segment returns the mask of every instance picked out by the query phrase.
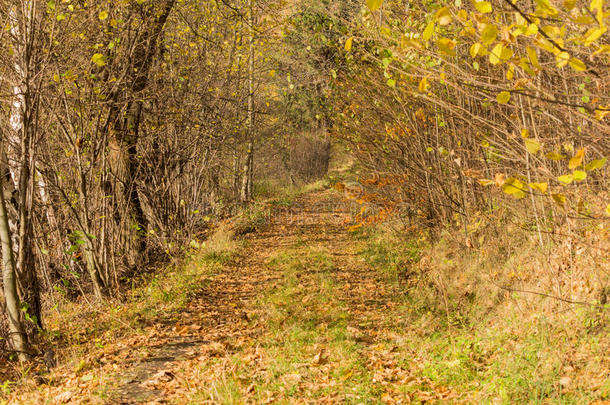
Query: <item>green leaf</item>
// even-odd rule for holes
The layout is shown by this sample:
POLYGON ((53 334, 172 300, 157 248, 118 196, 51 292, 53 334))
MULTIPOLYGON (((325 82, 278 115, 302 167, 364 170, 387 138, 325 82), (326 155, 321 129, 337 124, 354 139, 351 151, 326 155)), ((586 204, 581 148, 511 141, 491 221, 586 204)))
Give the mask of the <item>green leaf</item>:
POLYGON ((388 79, 387 84, 390 87, 395 87, 396 84, 396 80, 394 79, 388 79))
POLYGON ((383 0, 366 0, 366 4, 369 9, 374 12, 380 8, 383 2, 383 0))
POLYGON ((498 103, 503 104, 505 104, 509 102, 511 97, 511 93, 507 91, 502 91, 497 95, 497 99, 498 103))

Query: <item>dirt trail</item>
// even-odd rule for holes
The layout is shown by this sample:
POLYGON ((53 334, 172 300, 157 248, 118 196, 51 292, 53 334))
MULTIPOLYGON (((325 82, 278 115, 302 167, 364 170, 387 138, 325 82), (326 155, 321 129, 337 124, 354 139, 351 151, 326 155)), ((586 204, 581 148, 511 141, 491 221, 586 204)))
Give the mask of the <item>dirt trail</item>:
POLYGON ((395 299, 397 293, 358 255, 359 243, 346 230, 349 219, 349 204, 332 189, 304 195, 289 207, 275 208, 267 223, 246 237, 246 246, 235 260, 224 268, 189 305, 176 324, 168 324, 167 330, 158 332, 170 338, 162 346, 150 346, 150 357, 124 374, 123 382, 110 395, 111 402, 132 403, 327 403, 364 402, 404 403, 413 400, 449 400, 457 395, 442 387, 432 387, 432 382, 415 374, 417 367, 404 362, 405 355, 416 364, 419 354, 408 347, 399 334, 393 332, 401 323, 395 299), (286 268, 296 268, 291 274, 286 268))
MULTIPOLYGON (((163 340, 161 344, 151 344, 145 351, 149 353, 146 359, 133 365, 121 374, 118 386, 110 394, 110 402, 123 404, 161 402, 169 401, 173 395, 163 392, 164 383, 180 379, 173 370, 180 362, 196 359, 221 357, 236 351, 231 342, 253 339, 264 332, 264 326, 251 323, 249 311, 255 310, 253 302, 274 281, 278 281, 278 275, 268 269, 266 263, 270 257, 299 241, 309 244, 326 244, 346 265, 351 257, 344 249, 351 241, 345 230, 345 224, 349 218, 348 204, 335 192, 327 190, 302 196, 289 207, 274 208, 265 223, 254 233, 245 236, 247 246, 229 265, 225 266, 222 274, 217 274, 201 293, 190 302, 186 311, 181 314, 182 319, 188 320, 188 324, 168 323, 164 330, 155 330, 153 335, 163 340)), ((351 271, 344 269, 340 276, 352 277, 351 271)))

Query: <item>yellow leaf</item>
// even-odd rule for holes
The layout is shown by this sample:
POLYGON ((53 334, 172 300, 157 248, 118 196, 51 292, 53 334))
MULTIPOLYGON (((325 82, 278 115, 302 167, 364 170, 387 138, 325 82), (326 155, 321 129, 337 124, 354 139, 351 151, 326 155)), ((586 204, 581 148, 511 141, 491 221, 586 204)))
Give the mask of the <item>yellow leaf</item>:
POLYGON ((603 11, 603 0, 591 0, 590 7, 590 8, 593 12, 595 10, 599 11, 603 11))
POLYGON ((521 130, 521 135, 523 139, 524 137, 524 139, 529 137, 529 130, 525 128, 521 130))
POLYGON ((569 168, 573 170, 574 169, 578 167, 582 164, 585 152, 583 147, 570 159, 569 164, 569 168))
POLYGON ((525 146, 528 152, 532 154, 536 154, 539 150, 540 151, 541 147, 540 143, 537 140, 533 139, 528 138, 524 139, 525 146))
POLYGON ((592 55, 596 55, 604 53, 610 53, 610 45, 602 45, 601 47, 594 52, 593 51, 592 55))
POLYGON ((449 24, 450 24, 452 20, 452 16, 448 8, 446 7, 442 7, 436 14, 436 19, 440 26, 445 26, 449 24))
POLYGON ((503 45, 499 42, 492 50, 489 55, 489 60, 492 65, 496 65, 501 62, 500 61, 500 56, 502 55, 503 45))
POLYGON ((561 160, 565 158, 565 156, 560 154, 556 152, 550 152, 545 155, 546 157, 547 158, 551 160, 557 161, 561 160))
POLYGON ((422 38, 426 41, 428 41, 432 36, 434 32, 435 25, 434 21, 430 21, 426 27, 423 33, 422 38))
POLYGON ((566 175, 563 175, 558 177, 558 181, 564 184, 571 184, 574 180, 573 176, 570 174, 566 175))
POLYGON ((579 182, 580 181, 584 181, 587 177, 587 173, 584 171, 579 170, 575 170, 572 175, 574 180, 575 181, 579 182))
POLYGON ((492 12, 492 7, 490 2, 486 1, 479 1, 474 3, 475 7, 479 12, 484 13, 488 13, 492 12))
POLYGON ((418 88, 421 93, 425 93, 427 90, 429 85, 426 77, 424 77, 420 82, 418 88))
POLYGON ((604 159, 594 160, 590 162, 585 166, 585 170, 590 171, 592 171, 601 168, 606 164, 607 160, 607 158, 602 158, 604 159))
POLYGON ((605 27, 601 27, 588 31, 586 35, 585 40, 585 45, 588 46, 594 42, 598 39, 606 32, 607 28, 605 27))
POLYGON ((479 179, 478 181, 480 185, 484 186, 485 187, 495 184, 495 181, 487 179, 479 179))
POLYGON ((605 215, 610 217, 610 204, 608 204, 605 210, 605 215))
POLYGON ((564 0, 564 3, 563 3, 566 10, 569 11, 573 9, 576 5, 576 0, 564 0))
POLYGON ((537 34, 539 30, 538 25, 534 24, 536 23, 533 23, 529 24, 524 34, 529 36, 537 34))
POLYGON ((470 48, 470 54, 472 58, 475 58, 478 54, 478 53, 481 48, 481 44, 479 43, 474 43, 470 48))
POLYGON ((491 45, 496 39, 498 34, 498 30, 496 26, 492 24, 486 24, 481 33, 481 42, 486 45, 491 45))
POLYGON ((587 70, 587 68, 585 64, 580 60, 576 58, 571 58, 569 62, 569 64, 574 70, 579 71, 583 71, 587 70))
POLYGON ((536 50, 528 46, 526 50, 530 61, 534 67, 540 70, 541 70, 541 67, 538 61, 536 50))
POLYGON ((352 48, 353 38, 352 36, 345 41, 345 51, 350 52, 352 48))
POLYGON ((383 0, 366 0, 367 7, 373 12, 380 8, 383 2, 383 0))
POLYGON ((519 180, 515 178, 511 178, 505 181, 502 187, 503 191, 507 194, 512 195, 518 199, 525 197, 525 184, 519 180))
POLYGON ((533 189, 538 191, 544 194, 545 193, 546 193, 548 187, 548 183, 530 183, 529 186, 533 189))
POLYGON ((97 65, 99 67, 106 65, 105 59, 104 55, 100 54, 101 53, 97 53, 92 56, 91 61, 97 65))
POLYGON ((610 105, 604 106, 600 105, 595 111, 595 118, 600 121, 605 119, 606 116, 610 115, 610 105))
POLYGON ((104 20, 108 18, 109 14, 107 11, 101 11, 98 15, 99 20, 103 21, 104 20))
POLYGON ((439 39, 436 43, 439 48, 443 53, 451 56, 455 56, 455 52, 454 50, 456 43, 452 40, 448 38, 444 37, 439 39))
POLYGON ((570 56, 567 52, 563 51, 564 52, 560 52, 556 57, 557 65, 558 68, 561 68, 567 65, 569 60, 570 60, 570 56))
POLYGON ((507 91, 501 91, 497 96, 497 100, 499 104, 504 104, 508 103, 511 97, 511 93, 507 91))

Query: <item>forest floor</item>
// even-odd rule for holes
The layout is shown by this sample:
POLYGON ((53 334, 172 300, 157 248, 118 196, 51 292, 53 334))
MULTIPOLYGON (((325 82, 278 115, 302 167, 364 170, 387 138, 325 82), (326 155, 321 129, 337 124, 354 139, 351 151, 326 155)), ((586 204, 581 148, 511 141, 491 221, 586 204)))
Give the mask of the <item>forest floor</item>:
MULTIPOLYGON (((9 403, 171 403, 177 404, 308 403, 508 403, 498 392, 502 387, 483 393, 481 376, 487 359, 477 357, 457 339, 447 335, 433 338, 421 325, 412 325, 407 314, 405 294, 387 280, 387 275, 370 266, 362 255, 366 240, 346 230, 350 217, 349 206, 338 192, 327 189, 308 193, 291 202, 271 204, 267 215, 254 232, 248 234, 228 252, 195 253, 188 266, 155 280, 133 297, 132 304, 120 306, 95 316, 80 314, 81 323, 57 338, 68 342, 59 366, 43 377, 33 378, 8 394, 9 403), (461 361, 463 372, 446 379, 455 365, 461 361), (462 353, 448 363, 440 360, 448 352, 462 353)), ((531 403, 570 403, 567 399, 552 401, 524 385, 531 403)))

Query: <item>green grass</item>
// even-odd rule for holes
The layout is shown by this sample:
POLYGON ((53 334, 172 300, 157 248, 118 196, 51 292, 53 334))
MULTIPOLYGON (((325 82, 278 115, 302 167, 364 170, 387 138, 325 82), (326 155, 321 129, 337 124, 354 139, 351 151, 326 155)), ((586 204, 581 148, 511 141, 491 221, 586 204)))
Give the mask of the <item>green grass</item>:
MULTIPOLYGON (((402 336, 406 341, 397 349, 404 364, 408 364, 413 355, 409 349, 415 347, 424 358, 418 375, 428 377, 434 384, 449 387, 468 395, 469 401, 485 404, 587 404, 593 401, 610 397, 610 383, 606 382, 597 394, 578 386, 562 387, 559 380, 566 375, 564 364, 572 359, 565 351, 571 350, 587 359, 586 366, 592 370, 607 370, 607 364, 603 365, 606 348, 602 345, 608 340, 600 339, 599 333, 571 334, 561 318, 551 314, 549 319, 542 314, 532 320, 515 308, 512 316, 501 315, 494 312, 484 313, 479 306, 478 295, 469 300, 450 301, 448 315, 441 296, 437 295, 436 303, 430 300, 432 285, 420 283, 413 287, 404 284, 394 299, 398 304, 396 313, 386 315, 392 319, 405 318, 405 323, 393 327, 395 333, 402 336)), ((387 235, 370 232, 354 234, 353 240, 364 245, 359 254, 364 260, 390 282, 394 280, 405 263, 416 263, 428 248, 415 241, 400 241, 387 235)), ((589 313, 582 319, 598 319, 589 313)))
POLYGON ((259 298, 256 306, 261 311, 259 322, 264 322, 268 332, 256 342, 264 353, 265 362, 263 374, 242 361, 242 357, 238 355, 232 358, 234 372, 232 377, 218 382, 211 395, 209 390, 199 393, 198 400, 213 398, 224 404, 235 404, 243 401, 242 394, 245 387, 251 385, 256 403, 268 400, 270 391, 274 396, 274 402, 290 404, 298 398, 313 401, 328 397, 343 398, 342 403, 378 403, 379 393, 372 383, 364 358, 360 355, 361 346, 353 340, 347 329, 350 319, 346 303, 336 299, 334 291, 337 287, 333 276, 334 264, 330 256, 321 250, 303 247, 278 253, 268 263, 269 270, 281 278, 276 285, 259 298))

